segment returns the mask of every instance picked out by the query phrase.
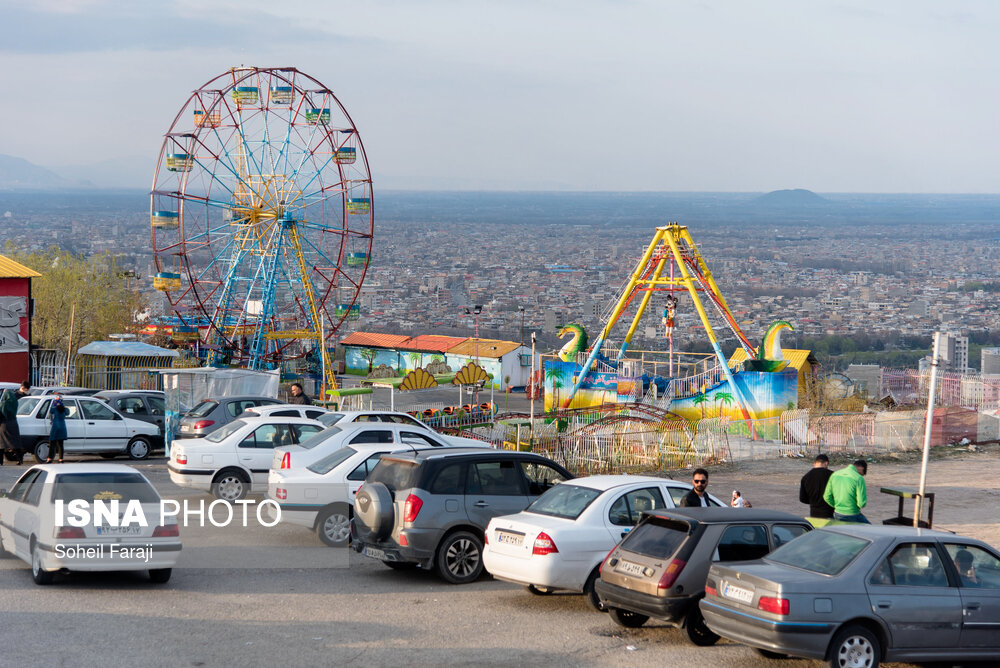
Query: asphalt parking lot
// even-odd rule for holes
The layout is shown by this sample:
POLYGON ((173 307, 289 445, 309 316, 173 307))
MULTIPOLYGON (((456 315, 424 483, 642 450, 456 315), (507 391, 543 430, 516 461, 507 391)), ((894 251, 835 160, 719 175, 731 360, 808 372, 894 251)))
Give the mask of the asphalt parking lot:
MULTIPOLYGON (((709 649, 691 646, 680 631, 650 623, 640 629, 622 629, 574 595, 533 596, 520 587, 486 578, 467 586, 447 585, 428 572, 396 572, 350 551, 330 561, 349 565, 329 568, 178 568, 166 585, 150 584, 144 573, 68 574, 45 587, 34 585, 26 568, 0 568, 0 606, 3 642, 0 648, 0 665, 93 666, 140 665, 203 666, 230 665, 498 665, 759 666, 819 666, 819 662, 762 659, 750 649, 724 641, 709 649)), ((138 464, 163 495, 178 496, 180 490, 169 481, 163 459, 138 464)), ((318 540, 305 528, 291 527, 263 540, 285 541, 288 536, 318 546, 318 540)), ((0 467, 0 488, 7 488, 26 467, 0 467)), ((740 481, 738 474, 720 474, 712 480, 718 494, 740 481)), ((744 493, 759 505, 767 505, 764 492, 743 483, 744 493)))

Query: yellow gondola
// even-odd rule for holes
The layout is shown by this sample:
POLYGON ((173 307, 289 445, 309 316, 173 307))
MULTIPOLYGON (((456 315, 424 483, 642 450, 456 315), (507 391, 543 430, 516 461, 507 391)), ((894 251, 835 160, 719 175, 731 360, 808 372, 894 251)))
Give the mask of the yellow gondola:
POLYGON ((356 215, 367 214, 371 212, 371 202, 370 198, 352 198, 347 200, 346 205, 347 213, 356 215))
POLYGON ((256 104, 259 100, 259 91, 257 87, 247 86, 233 88, 232 98, 235 103, 242 105, 251 105, 256 104))
POLYGON ((214 127, 218 126, 221 120, 221 114, 217 111, 210 112, 210 113, 200 109, 193 110, 194 123, 195 127, 214 127))
POLYGON ((166 291, 179 290, 181 287, 181 276, 179 273, 165 272, 159 272, 154 276, 153 285, 154 289, 161 291, 166 291))
POLYGON ((293 97, 293 93, 294 89, 290 86, 281 86, 277 87, 272 87, 270 93, 271 104, 286 105, 291 104, 293 97))
POLYGON ((184 153, 166 154, 166 166, 167 170, 175 172, 188 172, 192 170, 194 163, 194 156, 184 153))
POLYGON ((171 211, 153 211, 151 214, 151 224, 153 228, 162 229, 177 229, 179 226, 179 213, 171 211))
POLYGON ((342 147, 337 149, 335 155, 335 161, 339 164, 352 164, 356 162, 357 154, 356 148, 352 147, 342 147))

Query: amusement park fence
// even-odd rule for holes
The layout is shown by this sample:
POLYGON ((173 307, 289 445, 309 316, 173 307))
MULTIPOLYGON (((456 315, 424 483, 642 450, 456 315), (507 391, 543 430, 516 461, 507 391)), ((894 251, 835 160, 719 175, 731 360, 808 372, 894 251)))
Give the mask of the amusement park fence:
MULTIPOLYGON (((579 474, 665 471, 715 463, 748 461, 784 457, 811 457, 818 453, 854 455, 880 455, 922 448, 926 410, 837 414, 813 414, 808 409, 786 411, 779 417, 754 420, 706 419, 693 424, 683 421, 652 423, 630 419, 627 415, 591 420, 586 416, 576 416, 566 422, 562 432, 558 419, 535 419, 533 431, 526 419, 470 428, 468 434, 506 448, 530 449, 555 459, 579 474)), ((973 411, 936 411, 931 442, 935 445, 972 441, 997 440, 1000 436, 1000 420, 997 416, 973 411)))

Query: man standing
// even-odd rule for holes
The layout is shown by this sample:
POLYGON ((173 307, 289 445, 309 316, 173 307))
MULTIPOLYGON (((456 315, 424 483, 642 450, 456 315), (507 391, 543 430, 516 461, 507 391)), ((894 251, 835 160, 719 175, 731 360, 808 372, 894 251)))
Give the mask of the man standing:
POLYGON ((292 396, 287 403, 293 404, 308 405, 312 403, 308 396, 304 394, 302 387, 299 383, 293 383, 290 388, 292 396))
POLYGON ((800 484, 800 492, 799 496, 800 502, 808 504, 810 508, 810 517, 833 519, 834 510, 824 499, 824 495, 829 479, 833 473, 829 468, 829 457, 824 454, 819 454, 815 457, 813 468, 802 477, 800 484))
POLYGON ((858 459, 853 464, 832 474, 827 484, 823 498, 834 510, 833 516, 835 520, 870 524, 869 520, 861 513, 861 509, 865 507, 867 503, 866 485, 864 477, 867 471, 867 465, 864 460, 858 459))
POLYGON ((707 493, 708 473, 704 468, 698 468, 693 471, 692 482, 695 488, 684 496, 681 502, 681 507, 706 507, 710 505, 707 493))

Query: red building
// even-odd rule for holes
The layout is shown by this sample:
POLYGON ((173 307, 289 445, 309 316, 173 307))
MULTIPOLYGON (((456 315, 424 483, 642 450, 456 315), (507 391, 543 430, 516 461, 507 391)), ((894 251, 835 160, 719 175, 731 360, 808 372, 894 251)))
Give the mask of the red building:
POLYGON ((30 315, 31 301, 31 279, 42 275, 0 254, 0 381, 11 382, 21 382, 29 379, 30 367, 30 358, 29 354, 31 337, 30 315))

